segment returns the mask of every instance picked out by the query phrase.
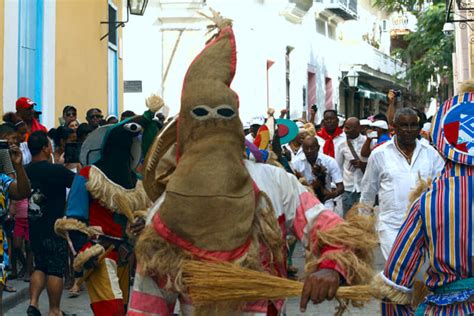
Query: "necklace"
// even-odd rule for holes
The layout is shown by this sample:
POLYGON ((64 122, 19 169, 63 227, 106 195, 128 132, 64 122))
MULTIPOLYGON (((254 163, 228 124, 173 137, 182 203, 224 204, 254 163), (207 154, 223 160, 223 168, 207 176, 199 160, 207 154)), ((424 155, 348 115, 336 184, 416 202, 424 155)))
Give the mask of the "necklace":
MULTIPOLYGON (((397 138, 396 137, 394 142, 397 149, 402 155, 405 158, 409 165, 411 165, 411 159, 412 161, 411 157, 410 157, 399 147, 397 138)), ((413 152, 412 153, 413 155, 413 152)))

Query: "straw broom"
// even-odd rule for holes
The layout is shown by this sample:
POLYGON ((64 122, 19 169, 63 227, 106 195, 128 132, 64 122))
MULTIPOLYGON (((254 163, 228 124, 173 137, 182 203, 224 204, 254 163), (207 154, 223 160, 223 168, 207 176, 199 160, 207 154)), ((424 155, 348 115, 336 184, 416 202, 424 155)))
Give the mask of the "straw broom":
MULTIPOLYGON (((269 300, 280 299, 290 297, 298 297, 302 294, 303 283, 267 274, 268 273, 248 269, 228 263, 217 263, 191 260, 184 263, 183 270, 183 279, 193 304, 200 305, 214 304, 225 301, 240 302, 249 302, 261 300, 269 300)), ((359 285, 340 287, 335 295, 338 299, 359 301, 364 302, 370 301, 373 296, 377 296, 378 291, 373 289, 372 285, 359 285)))

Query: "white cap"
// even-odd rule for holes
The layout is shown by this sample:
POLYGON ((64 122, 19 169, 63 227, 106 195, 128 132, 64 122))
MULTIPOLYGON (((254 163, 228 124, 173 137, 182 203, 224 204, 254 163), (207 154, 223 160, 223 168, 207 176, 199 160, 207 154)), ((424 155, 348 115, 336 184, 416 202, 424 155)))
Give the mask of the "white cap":
POLYGON ((382 120, 378 120, 378 121, 373 122, 369 125, 372 127, 377 127, 383 129, 388 130, 388 125, 386 121, 382 120))
POLYGON ((250 124, 251 125, 263 125, 265 121, 263 117, 255 117, 251 119, 250 124))
POLYGON ((363 119, 361 120, 360 121, 360 125, 363 126, 367 126, 371 125, 372 121, 371 121, 367 119, 363 119))
POLYGON ((430 132, 431 128, 431 123, 429 122, 425 122, 427 123, 424 123, 422 130, 422 131, 429 132, 430 132))

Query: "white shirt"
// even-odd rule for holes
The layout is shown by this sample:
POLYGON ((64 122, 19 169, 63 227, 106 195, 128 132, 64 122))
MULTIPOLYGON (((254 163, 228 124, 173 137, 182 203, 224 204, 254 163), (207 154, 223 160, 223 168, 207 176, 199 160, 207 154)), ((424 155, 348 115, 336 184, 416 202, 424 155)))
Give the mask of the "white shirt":
POLYGON ((253 143, 254 139, 253 135, 251 134, 253 133, 250 133, 246 135, 245 138, 246 139, 252 143, 253 143))
MULTIPOLYGON (((335 153, 337 150, 339 146, 346 141, 346 137, 345 133, 340 134, 340 135, 333 139, 334 146, 335 148, 335 153)), ((316 138, 320 147, 320 152, 323 152, 323 148, 325 143, 325 140, 317 135, 316 134, 316 138)))
POLYGON ((416 145, 410 164, 395 146, 395 142, 396 136, 390 140, 376 148, 370 155, 361 186, 361 202, 373 206, 377 193, 379 197, 379 207, 378 230, 392 230, 396 234, 404 220, 406 214, 409 208, 409 193, 417 186, 417 182, 419 175, 425 180, 429 178, 435 178, 443 168, 445 163, 443 159, 433 147, 422 143, 416 140, 416 145))
POLYGON ((21 142, 19 148, 22 153, 22 161, 23 165, 29 164, 31 162, 32 158, 30 151, 27 145, 27 142, 21 142))
MULTIPOLYGON (((343 182, 343 179, 338 165, 335 159, 325 154, 320 151, 316 160, 316 163, 322 165, 327 169, 327 173, 325 187, 327 190, 331 190, 331 183, 335 183, 335 184, 343 182)), ((313 182, 314 178, 312 171, 312 167, 304 154, 295 159, 292 163, 295 170, 302 174, 309 183, 313 182)), ((334 199, 330 199, 325 201, 325 206, 329 209, 334 210, 334 199)))
POLYGON ((363 173, 361 169, 356 169, 351 165, 350 161, 356 159, 353 155, 346 141, 351 141, 353 146, 354 150, 361 161, 366 162, 367 158, 361 156, 360 152, 361 152, 362 147, 366 140, 366 136, 360 134, 358 137, 352 140, 347 139, 345 142, 339 145, 335 152, 335 158, 342 173, 344 186, 344 191, 355 192, 361 192, 360 186, 362 181, 363 173))
POLYGON ((294 152, 289 144, 284 144, 282 147, 286 148, 291 154, 291 161, 294 161, 297 157, 304 156, 303 150, 301 145, 295 154, 295 152, 294 152))

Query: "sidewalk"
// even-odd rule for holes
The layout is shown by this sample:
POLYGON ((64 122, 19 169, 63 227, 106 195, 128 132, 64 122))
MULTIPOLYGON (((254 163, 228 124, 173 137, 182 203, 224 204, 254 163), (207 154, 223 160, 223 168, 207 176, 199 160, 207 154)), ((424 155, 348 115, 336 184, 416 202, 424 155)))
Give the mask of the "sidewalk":
MULTIPOLYGON (((17 279, 13 280, 8 280, 7 284, 12 287, 18 291, 12 293, 4 291, 3 294, 3 312, 5 313, 9 310, 13 308, 21 302, 29 298, 29 282, 24 282, 23 279, 17 279)), ((25 312, 26 314, 26 309, 25 312)))

